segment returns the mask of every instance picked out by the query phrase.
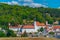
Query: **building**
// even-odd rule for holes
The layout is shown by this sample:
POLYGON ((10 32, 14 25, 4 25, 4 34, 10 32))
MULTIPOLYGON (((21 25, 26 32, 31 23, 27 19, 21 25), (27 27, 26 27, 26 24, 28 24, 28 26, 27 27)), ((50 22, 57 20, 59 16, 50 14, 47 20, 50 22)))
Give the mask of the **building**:
POLYGON ((55 36, 56 38, 60 38, 60 25, 54 25, 53 28, 54 33, 55 31, 55 36))
POLYGON ((58 35, 60 35, 60 25, 57 25, 53 26, 53 31, 58 35))
POLYGON ((54 25, 53 28, 55 32, 58 31, 56 32, 60 32, 60 25, 54 25))
MULTIPOLYGON (((23 25, 23 27, 21 25, 15 26, 9 26, 9 29, 15 31, 15 32, 19 31, 20 33, 21 27, 22 27, 22 32, 26 31, 27 33, 32 32, 39 32, 37 30, 42 27, 45 28, 46 27, 44 23, 41 23, 37 21, 34 21, 34 24, 30 25, 26 24, 28 25, 23 25)), ((10 24, 9 23, 9 25, 10 25, 10 24)))

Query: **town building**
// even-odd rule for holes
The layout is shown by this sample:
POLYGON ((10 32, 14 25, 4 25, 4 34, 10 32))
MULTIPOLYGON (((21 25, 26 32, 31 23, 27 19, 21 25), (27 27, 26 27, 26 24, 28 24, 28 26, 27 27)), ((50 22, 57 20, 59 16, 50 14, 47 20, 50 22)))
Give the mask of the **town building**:
POLYGON ((24 25, 12 26, 10 24, 9 29, 17 32, 18 31, 22 30, 23 33, 25 30, 27 33, 32 32, 39 32, 37 30, 42 27, 45 28, 46 27, 44 23, 41 23, 37 21, 34 21, 34 24, 30 25, 26 24, 28 25, 24 25), (21 28, 22 26, 22 29, 21 28))

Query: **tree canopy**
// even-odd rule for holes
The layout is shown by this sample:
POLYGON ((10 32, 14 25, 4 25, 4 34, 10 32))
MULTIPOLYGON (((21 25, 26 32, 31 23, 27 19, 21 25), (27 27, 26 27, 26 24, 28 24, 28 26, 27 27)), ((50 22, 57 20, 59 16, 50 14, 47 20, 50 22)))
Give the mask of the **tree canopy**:
MULTIPOLYGON (((0 3, 0 25, 8 26, 8 23, 11 23, 11 25, 22 24, 26 24, 22 21, 25 20, 31 22, 33 20, 34 21, 35 20, 41 22, 44 22, 45 24, 45 21, 49 21, 49 22, 51 25, 53 21, 56 20, 60 20, 60 9, 48 8, 38 7, 40 8, 34 8, 26 6, 13 5, 3 4, 5 3, 0 3), (47 15, 47 13, 48 13, 48 14, 47 15), (35 19, 35 18, 36 18, 37 19, 35 19)), ((27 22, 26 22, 27 24, 29 23, 27 22)))

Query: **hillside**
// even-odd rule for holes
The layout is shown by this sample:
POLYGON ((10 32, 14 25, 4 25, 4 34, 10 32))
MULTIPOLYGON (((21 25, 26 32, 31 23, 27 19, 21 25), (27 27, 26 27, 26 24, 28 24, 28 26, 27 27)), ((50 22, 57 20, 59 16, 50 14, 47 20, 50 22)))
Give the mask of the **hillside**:
POLYGON ((60 9, 48 8, 44 8, 42 7, 38 8, 34 8, 26 6, 22 6, 14 5, 10 5, 2 3, 0 3, 0 26, 8 26, 8 23, 11 23, 11 25, 24 24, 29 24, 30 22, 30 24, 33 23, 34 20, 41 22, 44 22, 44 24, 46 20, 47 21, 51 24, 56 20, 60 20, 60 9), (25 20, 25 22, 22 21, 25 20), (31 21, 32 21, 33 22, 31 22, 31 21))

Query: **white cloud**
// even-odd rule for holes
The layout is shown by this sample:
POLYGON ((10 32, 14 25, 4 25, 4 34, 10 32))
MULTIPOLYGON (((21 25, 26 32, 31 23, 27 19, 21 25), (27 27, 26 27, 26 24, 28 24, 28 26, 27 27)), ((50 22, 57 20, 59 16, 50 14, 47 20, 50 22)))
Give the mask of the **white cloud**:
POLYGON ((11 4, 11 2, 6 2, 9 4, 11 4))
POLYGON ((16 1, 13 1, 10 3, 15 4, 20 4, 16 1))
POLYGON ((35 3, 31 3, 30 6, 33 7, 41 7, 41 4, 35 3))
POLYGON ((20 1, 25 2, 29 2, 29 3, 34 1, 32 0, 17 0, 20 1))
POLYGON ((29 6, 34 7, 48 7, 48 6, 37 3, 33 3, 29 6))
POLYGON ((9 2, 2 2, 0 3, 5 3, 11 5, 16 5, 20 4, 16 1, 13 1, 9 2))
POLYGON ((57 8, 60 9, 60 7, 57 8))
POLYGON ((44 8, 48 7, 48 6, 38 3, 34 3, 33 0, 22 0, 14 1, 14 0, 10 2, 4 2, 2 3, 6 3, 10 5, 17 5, 15 4, 20 5, 33 7, 46 7, 44 8), (23 4, 20 4, 20 2, 23 2, 23 4))
POLYGON ((24 0, 24 2, 33 2, 33 0, 24 0))
POLYGON ((44 5, 41 6, 47 8, 49 7, 45 5, 44 5))
POLYGON ((25 6, 36 7, 43 7, 47 8, 48 6, 37 3, 31 3, 29 4, 27 3, 22 4, 25 6))
POLYGON ((29 4, 25 3, 24 2, 23 6, 29 6, 29 4))

